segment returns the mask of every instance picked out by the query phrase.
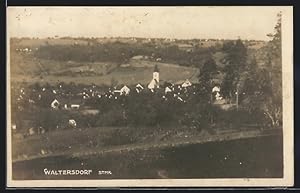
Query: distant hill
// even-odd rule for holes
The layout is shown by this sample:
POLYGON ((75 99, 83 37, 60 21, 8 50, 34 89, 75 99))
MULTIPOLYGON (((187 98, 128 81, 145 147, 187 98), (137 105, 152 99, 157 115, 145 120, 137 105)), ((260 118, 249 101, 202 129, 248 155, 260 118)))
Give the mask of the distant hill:
MULTIPOLYGON (((202 48, 195 47, 196 53, 183 50, 173 46, 169 47, 164 44, 167 41, 157 40, 159 44, 145 44, 143 47, 141 43, 137 43, 131 39, 126 39, 125 43, 120 40, 112 45, 110 41, 108 45, 102 43, 109 40, 97 39, 63 38, 34 39, 24 38, 20 39, 12 38, 10 46, 10 67, 12 80, 18 81, 39 82, 45 82, 54 83, 58 81, 81 83, 110 84, 114 80, 125 84, 148 83, 152 78, 153 67, 157 64, 160 70, 160 77, 161 81, 178 82, 188 79, 192 82, 197 82, 197 77, 199 73, 199 68, 203 63, 208 54, 212 53, 219 69, 224 68, 224 61, 225 53, 208 47, 202 48), (115 61, 89 61, 91 55, 101 60, 97 51, 99 49, 105 52, 100 53, 104 56, 111 53, 107 52, 106 48, 116 54, 119 58, 115 61), (49 52, 60 54, 60 57, 50 58, 46 49, 40 54, 40 49, 44 46, 51 48, 49 52), (65 58, 71 58, 74 57, 80 60, 65 60, 65 58), (138 45, 142 50, 135 49, 138 45), (127 54, 127 59, 121 58, 127 54), (76 54, 69 51, 76 50, 76 54), (139 58, 134 56, 148 56, 139 58), (59 51, 54 49, 56 48, 62 49, 59 51), (87 60, 80 61, 86 57, 87 60), (71 53, 73 56, 66 55, 71 53), (155 54, 152 50, 156 50, 155 54)), ((251 41, 244 43, 250 47, 249 53, 256 56, 261 63, 262 53, 265 42, 259 41, 251 41)), ((195 39, 194 44, 204 42, 195 39)), ((108 60, 114 58, 114 54, 104 60, 108 60)), ((167 42, 167 45, 176 43, 177 42, 167 42)), ((190 39, 188 45, 193 45, 190 39)), ((180 41, 179 45, 186 42, 180 41)), ((142 42, 147 40, 139 40, 142 42)), ((218 43, 217 39, 214 43, 218 43)))
POLYGON ((157 64, 160 71, 160 77, 161 81, 167 81, 173 83, 187 79, 196 83, 199 72, 198 68, 181 66, 177 64, 164 63, 145 61, 135 61, 131 61, 126 64, 125 67, 112 63, 91 63, 65 62, 60 62, 48 60, 34 60, 29 57, 23 57, 18 56, 18 62, 16 58, 12 59, 12 78, 13 80, 29 82, 44 82, 55 83, 59 81, 90 84, 90 83, 110 85, 113 79, 119 82, 117 83, 130 84, 135 84, 139 83, 146 84, 151 81, 154 67, 157 64))

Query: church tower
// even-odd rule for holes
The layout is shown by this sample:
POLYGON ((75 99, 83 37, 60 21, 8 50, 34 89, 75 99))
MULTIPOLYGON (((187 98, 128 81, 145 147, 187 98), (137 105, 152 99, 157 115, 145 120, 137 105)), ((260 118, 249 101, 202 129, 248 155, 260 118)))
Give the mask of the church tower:
POLYGON ((155 88, 159 88, 159 71, 157 66, 156 64, 153 72, 153 77, 149 84, 148 83, 148 88, 153 92, 155 88))
POLYGON ((154 69, 153 76, 153 80, 155 80, 158 86, 159 84, 159 71, 157 66, 156 64, 154 69))

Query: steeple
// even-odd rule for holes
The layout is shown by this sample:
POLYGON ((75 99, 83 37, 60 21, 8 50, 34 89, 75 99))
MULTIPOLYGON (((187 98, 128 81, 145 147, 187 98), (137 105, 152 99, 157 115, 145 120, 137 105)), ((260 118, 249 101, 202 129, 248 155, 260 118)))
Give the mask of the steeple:
POLYGON ((159 70, 157 65, 155 65, 154 70, 154 72, 159 72, 159 70))
POLYGON ((155 88, 159 88, 159 71, 157 65, 155 65, 153 73, 153 77, 151 81, 148 86, 148 88, 153 90, 155 88))
POLYGON ((158 88, 159 86, 158 87, 159 83, 159 71, 157 65, 155 65, 153 75, 153 80, 155 80, 157 85, 158 88))

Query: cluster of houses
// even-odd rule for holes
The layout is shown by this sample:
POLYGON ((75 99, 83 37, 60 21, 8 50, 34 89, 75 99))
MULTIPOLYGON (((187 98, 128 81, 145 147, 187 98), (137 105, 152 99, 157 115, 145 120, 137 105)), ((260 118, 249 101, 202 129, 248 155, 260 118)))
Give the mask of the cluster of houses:
MULTIPOLYGON (((61 84, 55 89, 51 89, 43 87, 38 91, 34 91, 35 97, 30 97, 26 96, 25 89, 22 87, 16 101, 25 101, 26 99, 27 104, 32 104, 36 103, 40 100, 42 100, 44 96, 48 95, 46 103, 48 103, 48 108, 55 110, 61 109, 68 110, 78 110, 81 112, 96 114, 100 111, 84 104, 90 99, 96 99, 100 100, 104 99, 111 100, 116 100, 122 96, 130 96, 131 93, 139 94, 143 92, 155 93, 158 89, 161 94, 162 99, 167 100, 169 96, 179 101, 185 103, 189 95, 196 95, 196 85, 194 85, 187 79, 177 84, 173 84, 171 83, 162 87, 160 84, 159 69, 155 65, 152 78, 147 85, 143 85, 139 83, 137 85, 133 86, 122 85, 111 88, 104 92, 99 90, 95 85, 93 85, 80 91, 69 91, 64 90, 61 84)), ((220 93, 220 86, 215 86, 212 90, 212 95, 215 101, 219 102, 223 100, 223 99, 220 93)), ((77 123, 74 119, 70 119, 68 122, 71 127, 76 127, 77 123)), ((14 129, 16 127, 14 124, 14 129)))
MULTIPOLYGON (((184 102, 184 94, 196 94, 195 90, 195 86, 187 79, 177 84, 173 84, 165 85, 163 89, 160 85, 159 69, 155 65, 152 78, 147 85, 143 85, 139 83, 133 87, 125 85, 116 86, 112 88, 108 88, 108 91, 104 92, 97 89, 95 85, 94 85, 89 88, 83 88, 83 90, 77 93, 70 93, 75 91, 65 92, 63 90, 62 85, 59 85, 58 89, 53 89, 49 91, 44 87, 38 92, 34 91, 36 97, 26 97, 25 89, 23 88, 20 89, 20 93, 17 98, 17 101, 27 100, 29 104, 33 104, 42 99, 44 95, 50 95, 52 96, 47 98, 52 101, 48 101, 49 106, 53 109, 60 109, 60 108, 72 110, 77 110, 81 108, 82 104, 87 100, 92 98, 96 98, 100 99, 104 98, 117 100, 120 96, 128 96, 132 91, 138 94, 145 91, 154 93, 158 89, 164 92, 163 99, 168 95, 173 94, 173 98, 174 97, 183 102, 184 102), (189 91, 189 93, 186 92, 189 91)), ((220 93, 220 86, 215 86, 212 90, 212 94, 215 100, 219 101, 223 99, 220 93)))
MULTIPOLYGON (((34 51, 30 48, 26 47, 24 48, 16 48, 17 53, 18 52, 22 52, 26 53, 34 51)), ((38 50, 38 48, 34 48, 37 50, 38 50)))

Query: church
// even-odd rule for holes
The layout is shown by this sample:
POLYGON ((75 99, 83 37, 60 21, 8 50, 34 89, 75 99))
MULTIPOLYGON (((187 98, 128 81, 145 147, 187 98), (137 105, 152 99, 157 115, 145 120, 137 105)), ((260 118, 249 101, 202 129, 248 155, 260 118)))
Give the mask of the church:
POLYGON ((153 78, 152 79, 148 85, 148 88, 152 91, 157 88, 159 88, 159 71, 157 65, 155 65, 153 74, 153 78))

